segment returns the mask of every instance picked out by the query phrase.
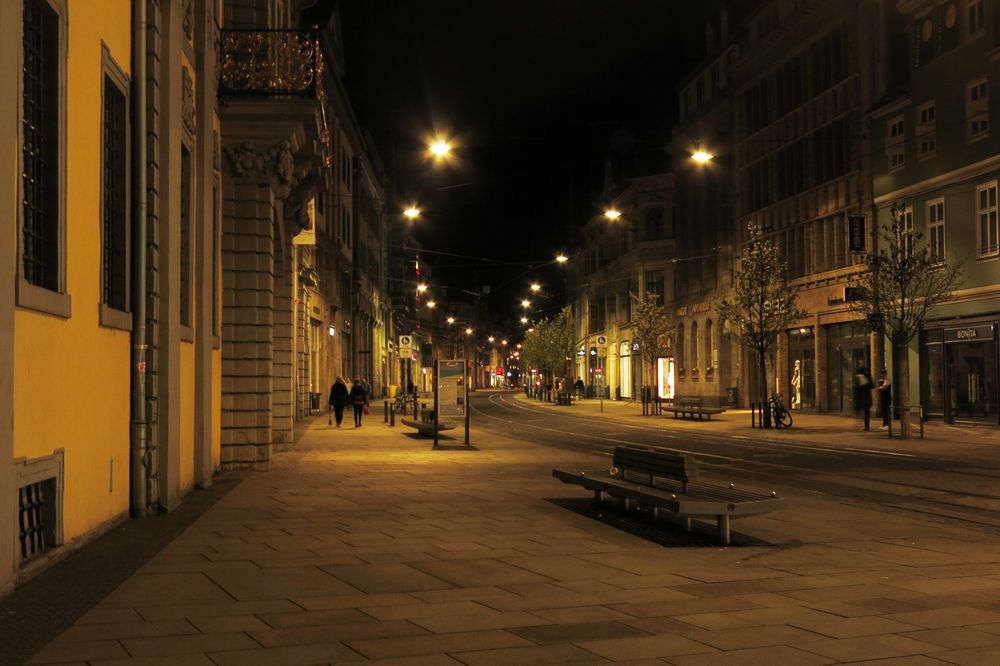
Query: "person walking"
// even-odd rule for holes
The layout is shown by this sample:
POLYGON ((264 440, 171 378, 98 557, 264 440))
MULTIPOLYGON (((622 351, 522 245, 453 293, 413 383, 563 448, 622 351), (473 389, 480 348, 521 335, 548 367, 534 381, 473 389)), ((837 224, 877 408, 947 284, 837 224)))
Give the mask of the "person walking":
MULTIPOLYGON (((332 385, 328 402, 329 407, 333 413, 336 420, 336 427, 340 429, 342 421, 344 409, 348 402, 349 392, 345 382, 342 377, 337 376, 335 381, 332 385)), ((328 425, 332 425, 332 419, 328 419, 328 425)))
POLYGON ((361 427, 363 411, 368 406, 367 397, 364 389, 359 379, 355 378, 351 387, 348 400, 352 404, 354 411, 355 428, 361 427))
POLYGON ((887 370, 883 369, 877 387, 879 399, 879 406, 883 421, 882 430, 888 430, 890 426, 892 403, 892 392, 891 381, 889 376, 887 370))
POLYGON ((870 376, 863 366, 859 366, 854 377, 854 392, 853 399, 855 412, 860 411, 862 414, 865 431, 870 431, 870 426, 872 399, 872 381, 870 376))
POLYGON ((370 400, 372 389, 367 377, 363 377, 361 380, 361 385, 365 392, 366 399, 366 403, 370 403, 370 400))

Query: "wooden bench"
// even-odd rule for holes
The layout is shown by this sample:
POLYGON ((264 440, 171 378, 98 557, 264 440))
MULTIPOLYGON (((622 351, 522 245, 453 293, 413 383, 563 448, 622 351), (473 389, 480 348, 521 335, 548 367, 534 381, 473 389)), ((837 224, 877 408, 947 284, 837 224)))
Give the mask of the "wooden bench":
POLYGON ((739 490, 732 484, 726 487, 700 483, 697 464, 693 456, 674 450, 635 445, 628 445, 615 448, 612 470, 582 471, 552 470, 552 475, 565 483, 578 484, 594 492, 595 501, 601 502, 608 496, 620 498, 626 510, 631 509, 633 503, 651 508, 655 520, 663 510, 684 520, 685 528, 690 532, 692 518, 716 518, 719 541, 724 545, 730 545, 730 519, 767 513, 785 507, 786 501, 772 493, 768 495, 739 490))
POLYGON ((674 400, 673 404, 661 405, 660 409, 662 413, 672 412, 675 418, 683 418, 694 419, 697 415, 698 421, 707 416, 710 421, 712 415, 719 414, 725 412, 725 408, 713 408, 705 407, 700 397, 692 398, 679 398, 674 400))
MULTIPOLYGON (((424 420, 402 419, 401 423, 406 426, 417 429, 419 435, 426 437, 433 437, 435 428, 434 422, 430 420, 424 420)), ((441 432, 454 429, 456 425, 440 420, 437 424, 437 432, 441 432)))

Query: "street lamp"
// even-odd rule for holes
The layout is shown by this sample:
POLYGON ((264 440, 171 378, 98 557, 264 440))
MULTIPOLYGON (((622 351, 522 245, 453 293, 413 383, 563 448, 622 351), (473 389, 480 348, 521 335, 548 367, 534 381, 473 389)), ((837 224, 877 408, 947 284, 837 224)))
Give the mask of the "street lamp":
POLYGON ((447 318, 447 322, 449 325, 453 325, 455 322, 455 318, 450 316, 447 318))
POLYGON ((491 343, 495 342, 495 337, 493 336, 489 336, 488 339, 489 342, 491 343))
POLYGON ((471 336, 473 333, 473 329, 471 328, 467 328, 465 329, 465 333, 467 336, 471 336))
POLYGON ((443 158, 450 152, 451 148, 450 144, 446 141, 439 138, 432 143, 429 147, 429 151, 437 158, 443 158))
POLYGON ((525 299, 521 300, 521 305, 524 309, 525 308, 529 307, 531 304, 529 300, 525 299))
POLYGON ((403 215, 410 220, 413 220, 420 216, 421 212, 416 206, 411 206, 403 211, 403 215))
POLYGON ((427 291, 428 287, 426 284, 421 283, 417 285, 417 289, 418 293, 423 293, 427 291))
POLYGON ((568 261, 568 257, 566 255, 560 254, 556 256, 555 261, 560 264, 565 263, 568 261))
POLYGON ((436 301, 432 300, 429 300, 426 305, 430 309, 432 309, 436 307, 436 301))
POLYGON ((520 319, 520 323, 523 324, 527 324, 528 322, 528 318, 526 317, 521 317, 520 319))
POLYGON ((532 283, 530 286, 531 291, 536 293, 541 289, 541 285, 537 283, 532 283))
POLYGON ((700 164, 705 164, 713 159, 714 155, 704 150, 700 149, 691 155, 691 159, 696 162, 700 164))
POLYGON ((604 216, 611 221, 615 221, 621 217, 621 212, 613 208, 604 211, 604 216))

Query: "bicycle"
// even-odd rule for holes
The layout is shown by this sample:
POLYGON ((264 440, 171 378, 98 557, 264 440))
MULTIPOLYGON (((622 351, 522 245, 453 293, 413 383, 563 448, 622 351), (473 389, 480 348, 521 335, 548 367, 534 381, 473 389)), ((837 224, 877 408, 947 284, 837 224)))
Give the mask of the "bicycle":
POLYGON ((410 394, 401 393, 397 393, 391 407, 394 414, 405 414, 409 412, 411 403, 410 394))
POLYGON ((769 405, 773 415, 773 419, 776 427, 786 429, 791 427, 793 421, 791 413, 784 407, 781 401, 781 393, 772 396, 769 400, 769 405))

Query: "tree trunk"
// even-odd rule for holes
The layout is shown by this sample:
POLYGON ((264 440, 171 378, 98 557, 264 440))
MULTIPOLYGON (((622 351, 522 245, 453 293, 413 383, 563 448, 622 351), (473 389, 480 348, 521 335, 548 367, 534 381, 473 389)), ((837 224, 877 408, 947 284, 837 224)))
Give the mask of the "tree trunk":
POLYGON ((771 412, 768 400, 768 393, 767 388, 768 384, 766 372, 766 358, 765 349, 757 349, 758 353, 759 373, 759 383, 761 399, 763 406, 763 415, 762 419, 764 428, 771 428, 771 412))
POLYGON ((899 382, 898 397, 899 395, 901 417, 900 424, 900 434, 903 439, 908 439, 910 435, 909 410, 909 371, 908 346, 901 346, 898 352, 894 352, 894 355, 898 357, 898 371, 899 382))

